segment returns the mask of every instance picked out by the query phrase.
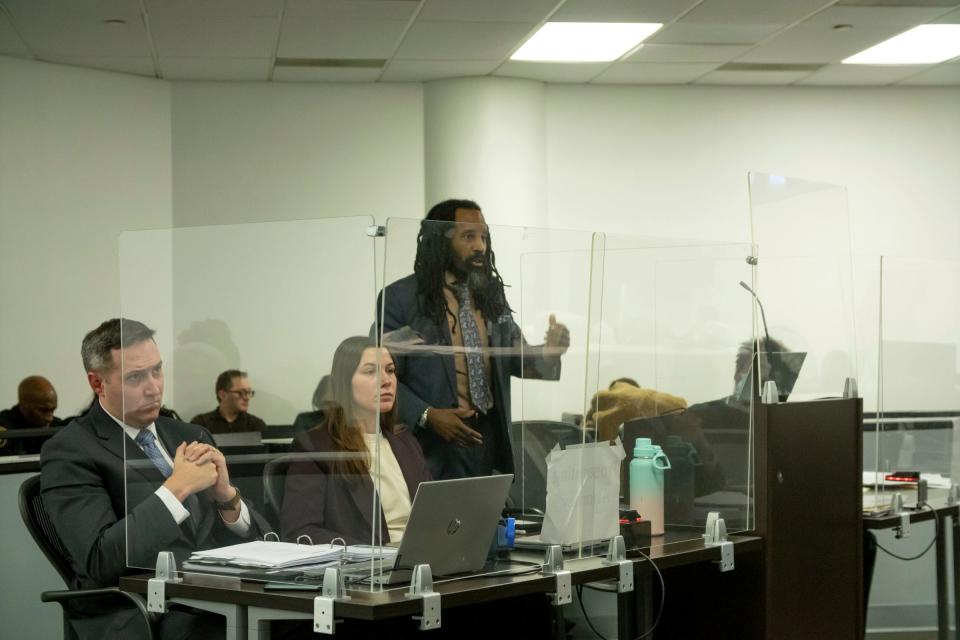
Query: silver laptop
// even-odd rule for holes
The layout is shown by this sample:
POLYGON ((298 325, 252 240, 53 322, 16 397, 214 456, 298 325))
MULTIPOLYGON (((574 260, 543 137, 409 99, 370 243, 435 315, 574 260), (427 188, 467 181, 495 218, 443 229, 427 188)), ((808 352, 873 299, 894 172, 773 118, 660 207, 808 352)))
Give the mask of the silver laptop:
POLYGON ((413 567, 419 564, 429 564, 434 579, 479 571, 484 567, 496 533, 496 528, 513 479, 512 474, 424 482, 420 484, 413 502, 410 516, 392 569, 383 576, 383 584, 395 584, 409 582, 413 567))

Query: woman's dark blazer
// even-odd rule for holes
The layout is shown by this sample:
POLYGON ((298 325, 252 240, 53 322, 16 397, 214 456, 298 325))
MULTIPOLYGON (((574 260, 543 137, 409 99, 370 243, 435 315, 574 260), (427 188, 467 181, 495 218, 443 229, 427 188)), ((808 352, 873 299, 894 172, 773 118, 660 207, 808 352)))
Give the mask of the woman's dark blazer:
MULTIPOLYGON (((372 532, 373 485, 369 475, 339 475, 330 472, 328 456, 323 459, 294 461, 288 468, 280 519, 282 539, 292 541, 304 534, 308 535, 314 544, 328 543, 335 538, 343 538, 347 544, 371 544, 372 532)), ((383 432, 383 436, 390 445, 401 469, 412 500, 420 483, 431 479, 420 445, 410 431, 401 426, 396 433, 383 432)), ((320 427, 296 435, 290 452, 329 454, 338 452, 325 426, 320 427)), ((381 508, 378 515, 383 542, 389 542, 389 534, 381 508)))

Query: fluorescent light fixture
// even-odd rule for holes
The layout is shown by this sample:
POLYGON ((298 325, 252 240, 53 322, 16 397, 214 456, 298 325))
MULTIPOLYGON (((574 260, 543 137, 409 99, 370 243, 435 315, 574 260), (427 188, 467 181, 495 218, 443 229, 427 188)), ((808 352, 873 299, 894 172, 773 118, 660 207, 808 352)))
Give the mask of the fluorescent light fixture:
POLYGON ((960 24, 929 24, 918 26, 843 60, 843 64, 901 65, 920 64, 932 64, 942 62, 960 56, 960 24))
POLYGON ((509 58, 516 61, 560 62, 608 62, 616 60, 639 44, 662 27, 661 23, 613 23, 547 22, 509 58))

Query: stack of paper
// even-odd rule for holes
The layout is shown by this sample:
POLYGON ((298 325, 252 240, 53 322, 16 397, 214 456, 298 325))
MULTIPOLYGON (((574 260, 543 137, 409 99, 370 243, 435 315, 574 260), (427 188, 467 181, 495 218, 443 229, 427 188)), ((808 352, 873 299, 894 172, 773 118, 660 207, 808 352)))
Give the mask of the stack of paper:
POLYGON ((303 545, 291 543, 269 541, 254 541, 193 553, 189 559, 191 563, 211 564, 276 569, 312 565, 339 560, 343 555, 344 551, 343 547, 327 545, 303 545))
POLYGON ((346 548, 344 555, 344 561, 353 562, 367 561, 373 559, 380 559, 392 561, 396 558, 398 548, 388 547, 364 545, 351 545, 346 548))

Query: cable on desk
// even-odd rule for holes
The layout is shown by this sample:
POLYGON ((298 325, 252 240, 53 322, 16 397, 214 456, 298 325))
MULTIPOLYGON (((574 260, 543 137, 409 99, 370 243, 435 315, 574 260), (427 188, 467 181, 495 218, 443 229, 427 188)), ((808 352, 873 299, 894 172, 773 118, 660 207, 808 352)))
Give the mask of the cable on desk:
MULTIPOLYGON (((661 586, 661 600, 657 615, 652 626, 646 632, 637 637, 633 640, 640 640, 652 634, 660 622, 665 604, 666 591, 664 578, 660 570, 650 557, 643 553, 642 551, 636 550, 639 554, 651 564, 658 576, 661 586)), ((606 589, 584 585, 577 585, 576 589, 579 605, 584 618, 592 632, 601 640, 608 640, 603 635, 599 633, 593 625, 587 613, 583 604, 582 595, 583 587, 586 586, 589 588, 601 591, 606 591, 606 589)))
POLYGON ((901 556, 885 548, 878 542, 876 544, 877 548, 890 556, 902 561, 911 561, 916 560, 924 556, 935 544, 940 534, 939 529, 939 520, 936 516, 935 511, 928 503, 923 503, 917 507, 923 509, 925 508, 930 510, 934 515, 935 532, 933 538, 926 548, 917 555, 910 557, 901 556))

